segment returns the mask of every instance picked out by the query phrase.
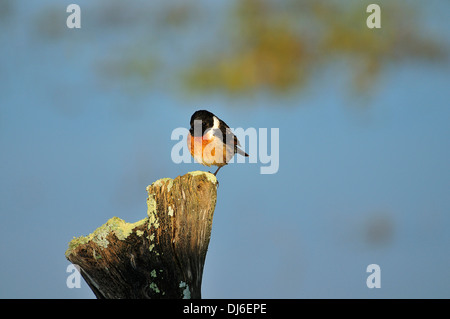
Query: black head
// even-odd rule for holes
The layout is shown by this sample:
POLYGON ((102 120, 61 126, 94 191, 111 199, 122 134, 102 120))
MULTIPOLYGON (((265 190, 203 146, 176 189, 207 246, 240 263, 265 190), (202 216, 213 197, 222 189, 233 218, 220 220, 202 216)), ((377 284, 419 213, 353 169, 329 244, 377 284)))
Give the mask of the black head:
POLYGON ((208 111, 204 110, 199 110, 194 113, 191 117, 190 124, 190 134, 193 136, 202 136, 205 132, 208 129, 212 128, 214 125, 214 114, 208 111), (197 127, 195 131, 194 129, 194 125, 197 121, 201 121, 201 132, 197 127))

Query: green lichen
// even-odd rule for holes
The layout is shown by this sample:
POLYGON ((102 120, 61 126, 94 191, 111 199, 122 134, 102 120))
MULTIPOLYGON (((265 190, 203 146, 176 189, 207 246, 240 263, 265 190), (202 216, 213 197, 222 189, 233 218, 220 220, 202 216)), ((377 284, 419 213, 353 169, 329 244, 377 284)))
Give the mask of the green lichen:
MULTIPOLYGON (((146 223, 148 219, 144 219, 139 221, 135 223, 128 223, 116 217, 117 218, 116 225, 117 226, 114 230, 114 232, 116 236, 119 240, 123 240, 127 238, 132 232, 135 228, 140 226, 146 223)), ((143 231, 140 231, 142 236, 143 231)))
POLYGON ((92 233, 86 236, 82 236, 75 238, 69 242, 69 247, 65 254, 66 258, 72 253, 74 249, 80 245, 86 244, 91 241, 98 245, 101 249, 108 248, 109 242, 107 238, 112 231, 116 237, 120 240, 125 240, 132 232, 135 228, 144 224, 147 222, 147 218, 146 218, 135 223, 128 223, 118 217, 114 217, 109 219, 106 223, 98 228, 92 233))
POLYGON ((82 236, 78 237, 74 237, 69 243, 68 248, 65 253, 66 259, 70 254, 77 246, 85 244, 91 240, 90 238, 82 236))
POLYGON ((186 282, 181 281, 179 285, 179 288, 186 288, 182 291, 183 295, 183 299, 191 299, 191 295, 190 292, 189 287, 186 282))
POLYGON ((106 224, 100 227, 94 232, 92 237, 92 241, 102 248, 107 248, 108 244, 109 246, 109 241, 107 240, 107 236, 108 236, 111 230, 111 226, 108 221, 106 224))
POLYGON ((157 276, 156 271, 157 270, 153 269, 150 274, 152 276, 150 277, 156 278, 157 276))
POLYGON ((154 293, 160 293, 160 291, 156 284, 153 282, 150 284, 150 288, 154 291, 156 292, 154 293))
POLYGON ((203 171, 192 171, 194 172, 189 172, 190 175, 195 176, 204 175, 211 183, 216 184, 217 184, 217 180, 215 175, 211 173, 203 171))
POLYGON ((155 198, 155 194, 149 194, 149 195, 147 199, 147 213, 148 217, 151 217, 155 212, 156 214, 157 204, 155 198))
POLYGON ((173 185, 173 180, 172 179, 166 184, 167 186, 167 191, 170 191, 173 185))
POLYGON ((155 198, 155 194, 149 194, 148 198, 147 199, 147 206, 148 208, 147 213, 149 220, 148 228, 150 229, 151 226, 154 226, 156 228, 160 227, 159 226, 159 221, 157 215, 157 204, 155 198))

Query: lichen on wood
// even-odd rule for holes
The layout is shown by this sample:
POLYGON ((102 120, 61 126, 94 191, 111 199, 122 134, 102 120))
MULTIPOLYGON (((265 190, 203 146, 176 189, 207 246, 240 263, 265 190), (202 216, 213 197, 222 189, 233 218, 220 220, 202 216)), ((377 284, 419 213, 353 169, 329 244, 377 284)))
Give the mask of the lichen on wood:
POLYGON ((164 178, 156 181, 147 188, 147 217, 135 223, 128 223, 117 217, 113 217, 89 235, 75 238, 70 242, 66 254, 66 259, 80 267, 80 273, 98 298, 201 298, 201 285, 203 269, 211 233, 213 216, 217 197, 217 180, 213 174, 205 172, 192 172, 174 179, 164 178))

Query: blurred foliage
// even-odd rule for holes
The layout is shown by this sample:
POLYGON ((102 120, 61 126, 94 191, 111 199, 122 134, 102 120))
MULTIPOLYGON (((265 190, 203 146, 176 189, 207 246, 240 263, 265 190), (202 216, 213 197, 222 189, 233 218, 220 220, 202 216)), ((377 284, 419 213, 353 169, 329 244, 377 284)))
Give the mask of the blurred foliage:
POLYGON ((422 36, 420 18, 412 19, 415 15, 412 8, 404 1, 400 7, 389 1, 382 4, 382 29, 369 29, 366 25, 366 8, 369 3, 362 1, 338 2, 312 0, 275 2, 266 0, 246 0, 237 2, 230 21, 235 25, 226 44, 232 50, 226 50, 226 54, 208 52, 206 56, 201 56, 191 69, 186 81, 193 89, 207 91, 214 89, 224 90, 230 93, 243 93, 254 90, 261 89, 284 93, 288 89, 300 89, 311 77, 312 71, 337 58, 342 58, 348 63, 346 69, 353 78, 353 87, 358 90, 368 90, 382 68, 395 61, 408 58, 423 60, 443 59, 445 54, 437 39, 422 36))
POLYGON ((108 86, 105 82, 113 81, 121 83, 121 87, 126 89, 130 92, 136 93, 136 90, 145 90, 154 79, 154 75, 159 69, 160 64, 157 58, 145 47, 137 46, 126 50, 117 50, 122 52, 116 55, 106 57, 97 63, 95 67, 97 72, 102 74, 103 85, 108 86), (121 81, 124 78, 132 78, 136 80, 129 83, 121 81))
POLYGON ((392 218, 389 214, 383 213, 377 213, 369 217, 364 228, 365 228, 365 234, 364 239, 365 243, 375 248, 384 247, 392 242, 395 234, 395 224, 392 218))
MULTIPOLYGON (((113 38, 114 46, 104 49, 109 53, 98 61, 96 69, 104 80, 122 82, 132 77, 147 92, 152 85, 164 82, 164 88, 174 88, 201 94, 216 92, 231 95, 244 95, 262 91, 281 95, 290 92, 298 92, 313 80, 315 72, 326 69, 332 63, 340 62, 343 72, 347 72, 352 80, 348 87, 357 92, 366 92, 372 88, 382 71, 396 63, 410 59, 416 62, 443 61, 447 56, 447 50, 437 36, 427 34, 423 18, 419 17, 420 2, 413 2, 380 0, 382 29, 370 29, 365 25, 368 14, 365 9, 372 1, 288 0, 280 1, 258 0, 244 0, 212 4, 206 1, 185 2, 181 1, 155 2, 138 1, 135 6, 118 0, 98 2, 87 10, 83 6, 83 29, 88 35, 83 45, 96 47, 113 38)), ((47 38, 61 38, 67 31, 60 27, 65 16, 45 7, 41 16, 36 19, 37 31, 47 38)))
POLYGON ((302 37, 291 25, 292 21, 284 12, 270 7, 261 1, 243 1, 237 3, 237 8, 232 14, 230 22, 234 28, 228 41, 224 45, 229 48, 226 50, 221 46, 218 51, 200 58, 190 70, 185 83, 196 89, 205 90, 220 88, 232 92, 244 92, 261 88, 265 88, 282 91, 303 82, 306 76, 305 67, 310 58, 306 43, 302 37))
POLYGON ((5 20, 12 15, 13 8, 12 1, 14 0, 3 0, 1 1, 0 2, 0 23, 1 23, 5 20))
POLYGON ((64 35, 65 30, 60 26, 65 26, 67 16, 60 13, 65 12, 65 8, 61 5, 62 6, 47 7, 45 11, 41 14, 36 16, 34 20, 34 24, 35 28, 34 30, 35 34, 39 36, 39 40, 56 40, 60 38, 64 35))

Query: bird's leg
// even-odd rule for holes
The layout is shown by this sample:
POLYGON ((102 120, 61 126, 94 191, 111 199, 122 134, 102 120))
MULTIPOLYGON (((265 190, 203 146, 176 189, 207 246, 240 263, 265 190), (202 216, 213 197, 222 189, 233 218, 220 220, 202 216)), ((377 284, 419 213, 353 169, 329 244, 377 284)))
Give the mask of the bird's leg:
POLYGON ((219 167, 218 168, 214 174, 215 177, 222 166, 221 166, 219 167))

